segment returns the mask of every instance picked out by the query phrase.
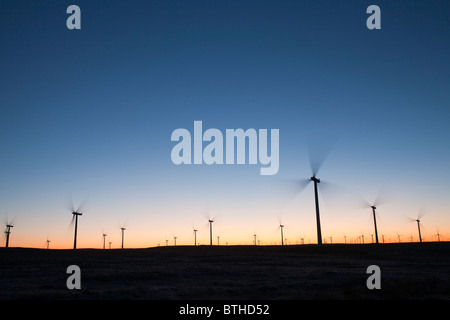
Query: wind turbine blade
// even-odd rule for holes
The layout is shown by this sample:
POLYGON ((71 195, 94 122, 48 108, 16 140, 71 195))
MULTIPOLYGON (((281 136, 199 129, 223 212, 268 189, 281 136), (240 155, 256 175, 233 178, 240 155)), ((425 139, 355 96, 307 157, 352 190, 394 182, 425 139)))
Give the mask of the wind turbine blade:
POLYGON ((200 207, 200 211, 203 218, 204 217, 205 219, 209 220, 211 219, 210 214, 210 209, 208 205, 207 205, 200 207))
POLYGON ((74 226, 75 220, 75 215, 72 214, 72 217, 70 221, 67 226, 67 232, 72 231, 74 226))
POLYGON ((15 219, 15 217, 11 218, 10 218, 8 213, 7 212, 4 218, 4 223, 5 227, 7 225, 14 225, 15 219))
POLYGON ((67 210, 71 211, 69 212, 74 212, 75 210, 74 208, 72 195, 68 195, 66 201, 66 206, 67 210))
POLYGON ((283 203, 286 203, 291 201, 303 191, 308 185, 312 181, 309 179, 276 179, 271 186, 272 195, 276 198, 283 203))
POLYGON ((390 194, 388 190, 384 187, 382 187, 379 191, 374 201, 374 206, 377 206, 385 204, 388 202, 390 197, 389 196, 390 194))
POLYGON ((78 212, 82 213, 85 207, 87 199, 87 197, 85 197, 78 207, 76 211, 77 212, 78 212))
POLYGON ((319 172, 321 167, 325 161, 328 157, 334 146, 336 141, 330 142, 326 147, 322 141, 319 142, 317 138, 316 141, 309 140, 308 145, 309 165, 310 163, 311 172, 313 176, 317 176, 318 172, 319 172))
POLYGON ((420 219, 426 215, 426 211, 424 207, 421 207, 418 214, 417 219, 420 219))
POLYGON ((342 186, 322 179, 318 185, 319 193, 323 194, 321 198, 327 205, 342 207, 349 209, 357 208, 363 203, 365 208, 370 207, 365 200, 354 192, 342 186))

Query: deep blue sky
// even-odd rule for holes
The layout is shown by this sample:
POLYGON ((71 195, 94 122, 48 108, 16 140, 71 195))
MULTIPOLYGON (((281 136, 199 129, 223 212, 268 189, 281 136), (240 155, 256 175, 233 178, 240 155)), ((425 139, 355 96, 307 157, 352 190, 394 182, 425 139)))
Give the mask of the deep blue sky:
MULTIPOLYGON (((393 207, 391 215, 404 216, 424 205, 436 219, 430 224, 430 232, 443 221, 449 231, 450 151, 450 60, 450 2, 444 1, 165 1, 0 1, 0 212, 15 216, 26 229, 36 217, 70 219, 69 213, 64 214, 64 201, 69 193, 79 200, 89 195, 88 211, 98 218, 91 225, 93 230, 105 228, 97 222, 111 218, 151 228, 152 221, 184 219, 190 209, 208 205, 221 207, 221 216, 232 219, 235 206, 248 208, 240 216, 276 224, 278 212, 260 217, 257 212, 267 199, 276 198, 277 193, 266 193, 282 179, 311 176, 308 161, 308 144, 315 143, 310 152, 331 151, 320 172, 322 178, 371 198, 385 185, 392 191, 391 202, 409 203, 404 213, 393 207), (174 166, 170 159, 172 130, 179 128, 193 129, 193 120, 202 120, 204 128, 280 129, 280 172, 274 177, 259 176, 259 166, 174 166), (381 30, 367 30, 365 9, 373 3, 381 7, 381 30), (68 30, 66 9, 72 3, 81 7, 81 30, 68 30)), ((304 216, 308 222, 314 213, 305 211, 304 216)), ((313 199, 309 189, 305 201, 313 199)))

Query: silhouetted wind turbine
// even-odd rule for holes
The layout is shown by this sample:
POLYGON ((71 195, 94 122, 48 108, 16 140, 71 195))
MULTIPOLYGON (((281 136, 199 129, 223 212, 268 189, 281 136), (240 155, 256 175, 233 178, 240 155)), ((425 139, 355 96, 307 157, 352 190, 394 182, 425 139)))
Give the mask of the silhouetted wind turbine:
POLYGON ((124 231, 127 229, 124 227, 119 228, 121 229, 122 239, 122 243, 121 248, 124 249, 124 231))
POLYGON ((284 241, 283 232, 284 225, 282 224, 280 224, 279 227, 281 231, 281 236, 282 246, 284 245, 284 241))
POLYGON ((319 245, 323 244, 322 243, 322 236, 321 232, 320 215, 319 204, 318 193, 317 184, 320 183, 320 179, 316 178, 315 174, 312 174, 314 175, 310 178, 314 183, 314 191, 315 199, 316 215, 317 235, 317 240, 319 245))
POLYGON ((72 225, 75 221, 74 239, 74 245, 73 247, 74 251, 76 249, 77 239, 77 230, 78 220, 78 216, 80 216, 84 213, 81 212, 84 201, 83 201, 76 210, 74 210, 73 203, 73 201, 71 205, 72 205, 71 210, 73 215, 71 223, 72 225))
POLYGON ((11 231, 10 229, 15 226, 10 223, 7 223, 6 226, 5 235, 6 233, 6 241, 5 248, 8 248, 9 244, 9 238, 11 231))
POLYGON ((50 241, 47 237, 46 244, 46 249, 49 249, 49 245, 50 241))
POLYGON ((378 193, 374 202, 371 204, 366 200, 363 197, 362 199, 364 203, 364 207, 370 207, 372 210, 373 219, 374 223, 374 231, 376 244, 379 244, 378 231, 377 225, 376 212, 377 206, 378 206, 386 201, 386 194, 385 190, 381 189, 378 193))
POLYGON ((421 232, 420 227, 420 220, 419 219, 415 220, 417 221, 418 228, 419 238, 420 242, 422 242, 421 232))
POLYGON ((420 220, 423 216, 424 214, 421 212, 420 211, 416 219, 410 218, 411 221, 416 221, 417 223, 419 237, 419 241, 422 242, 421 232, 420 225, 420 220))
POLYGON ((103 238, 103 249, 105 249, 105 241, 107 234, 104 233, 102 234, 103 238))
MULTIPOLYGON (((322 182, 317 176, 318 173, 322 165, 329 153, 330 149, 329 149, 324 152, 322 150, 321 154, 314 152, 309 151, 309 159, 312 176, 308 179, 303 179, 295 180, 295 187, 299 193, 301 191, 312 181, 314 185, 315 214, 316 216, 317 240, 317 242, 320 246, 322 243, 322 237, 320 216, 319 201, 318 188, 318 184, 322 182)), ((314 145, 316 151, 318 151, 316 147, 319 145, 314 145)))
POLYGON ((376 206, 374 205, 371 206, 373 212, 374 226, 375 232, 376 244, 380 243, 379 242, 378 237, 377 225, 376 220, 376 212, 375 214, 376 206))
POLYGON ((197 245, 196 237, 197 233, 198 230, 194 228, 193 230, 194 236, 194 246, 198 246, 197 245))
POLYGON ((211 219, 209 219, 208 222, 209 222, 210 230, 210 243, 211 247, 213 245, 212 238, 212 223, 215 221, 211 219))
POLYGON ((422 242, 421 232, 420 227, 420 220, 418 217, 416 220, 417 222, 419 237, 420 242, 422 242))

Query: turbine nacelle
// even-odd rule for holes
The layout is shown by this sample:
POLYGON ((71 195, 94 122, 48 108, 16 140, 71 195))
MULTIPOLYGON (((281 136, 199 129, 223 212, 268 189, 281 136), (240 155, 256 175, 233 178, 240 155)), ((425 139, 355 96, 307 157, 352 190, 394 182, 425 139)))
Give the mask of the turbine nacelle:
POLYGON ((317 182, 315 183, 320 183, 320 179, 319 179, 314 176, 313 176, 309 179, 312 181, 317 182))

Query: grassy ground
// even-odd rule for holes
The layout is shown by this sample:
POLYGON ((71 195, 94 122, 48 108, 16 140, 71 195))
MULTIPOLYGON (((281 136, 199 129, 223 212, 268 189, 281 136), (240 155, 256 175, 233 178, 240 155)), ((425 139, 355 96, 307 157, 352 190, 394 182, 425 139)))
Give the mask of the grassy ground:
POLYGON ((304 299, 450 299, 450 243, 436 243, 417 243, 366 245, 326 245, 319 247, 315 245, 285 246, 202 246, 198 247, 184 246, 141 249, 109 250, 90 249, 70 250, 54 250, 19 248, 0 248, 0 299, 192 299, 196 300, 213 299, 274 299, 281 300, 304 299), (66 270, 69 265, 78 265, 81 270, 81 290, 69 290, 66 286, 67 275, 66 270), (366 272, 368 265, 378 265, 381 270, 381 290, 368 290, 365 282, 369 276, 366 272))

